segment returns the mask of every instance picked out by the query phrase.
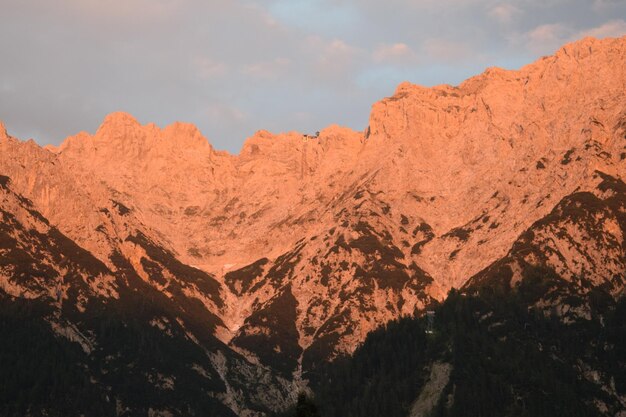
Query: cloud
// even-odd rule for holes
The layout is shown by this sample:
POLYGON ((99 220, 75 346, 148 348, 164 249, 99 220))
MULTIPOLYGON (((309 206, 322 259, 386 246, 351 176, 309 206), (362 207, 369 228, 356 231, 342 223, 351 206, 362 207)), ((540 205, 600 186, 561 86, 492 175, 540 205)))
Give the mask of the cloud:
POLYGON ((372 54, 373 61, 377 63, 390 64, 407 64, 416 63, 417 59, 416 54, 407 44, 399 42, 401 43, 385 44, 381 44, 377 45, 372 54))
POLYGON ((519 16, 522 12, 522 10, 515 6, 509 3, 500 3, 491 8, 488 13, 489 16, 494 19, 501 23, 506 24, 510 23, 514 17, 519 16))
POLYGON ((589 36, 598 38, 613 37, 620 37, 626 35, 626 22, 622 18, 617 20, 612 20, 601 25, 597 27, 589 29, 577 33, 571 38, 578 39, 589 36))
POLYGON ((622 7, 624 2, 623 0, 593 0, 593 9, 597 12, 603 12, 620 6, 621 3, 622 7))
POLYGON ((244 121, 247 117, 245 113, 242 110, 224 103, 214 103, 204 108, 206 116, 213 121, 218 122, 226 121, 228 123, 236 122, 240 122, 244 121))
POLYGON ((339 39, 333 39, 327 40, 320 36, 308 36, 303 46, 305 53, 300 64, 306 66, 308 62, 315 74, 316 78, 334 83, 339 82, 342 84, 351 83, 350 76, 358 66, 363 62, 365 55, 364 51, 347 43, 343 40, 339 39))
MULTIPOLYGON (((358 22, 359 16, 359 6, 349 1, 317 0, 270 0, 257 3, 264 5, 274 18, 283 24, 303 31, 323 33, 338 27, 348 27, 358 22)), ((338 33, 334 35, 342 35, 338 33)))
POLYGON ((433 38, 423 41, 422 48, 427 55, 432 59, 436 61, 446 63, 463 61, 465 59, 471 54, 471 48, 466 44, 461 41, 452 41, 444 39, 433 38))
MULTIPOLYGON (((619 19, 617 20, 612 20, 595 27, 577 30, 570 26, 561 23, 547 24, 539 26, 526 33, 521 36, 521 41, 529 51, 539 54, 549 54, 554 52, 566 43, 575 41, 589 36, 601 39, 607 37, 618 37, 626 35, 626 21, 619 19)), ((520 43, 520 38, 516 38, 516 42, 520 43)))
POLYGON ((226 75, 228 70, 228 66, 223 62, 216 61, 204 56, 196 56, 193 61, 193 66, 198 76, 203 79, 209 79, 226 75))
POLYGON ((241 72, 246 75, 258 78, 275 78, 285 73, 290 67, 292 63, 291 59, 286 58, 278 58, 268 61, 264 61, 246 65, 241 70, 241 72))
POLYGON ((568 28, 562 24, 558 23, 553 24, 547 24, 538 26, 526 34, 527 39, 526 44, 527 48, 531 51, 538 54, 545 54, 553 52, 563 43, 563 40, 567 38, 568 28))
POLYGON ((121 2, 112 1, 110 2, 104 2, 97 0, 61 0, 61 5, 79 12, 82 17, 94 19, 111 18, 122 18, 155 17, 165 18, 171 15, 180 9, 183 5, 183 1, 179 0, 132 0, 121 2))

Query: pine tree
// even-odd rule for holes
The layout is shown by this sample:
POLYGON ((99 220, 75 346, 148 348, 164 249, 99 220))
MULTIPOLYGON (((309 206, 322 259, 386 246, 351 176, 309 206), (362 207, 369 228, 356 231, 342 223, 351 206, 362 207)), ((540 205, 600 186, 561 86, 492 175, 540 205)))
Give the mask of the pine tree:
POLYGON ((298 396, 296 408, 296 417, 319 417, 319 414, 315 405, 312 400, 309 399, 305 392, 301 392, 298 396))

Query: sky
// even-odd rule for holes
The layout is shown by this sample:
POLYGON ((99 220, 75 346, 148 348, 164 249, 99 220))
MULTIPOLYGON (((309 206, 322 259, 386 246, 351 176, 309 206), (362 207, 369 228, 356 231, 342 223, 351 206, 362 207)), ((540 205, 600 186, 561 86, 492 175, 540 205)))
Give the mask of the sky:
POLYGON ((314 132, 334 123, 360 130, 366 129, 372 103, 393 94, 396 86, 403 81, 429 86, 445 83, 454 85, 492 65, 514 70, 554 51, 563 44, 585 36, 610 37, 626 35, 626 0, 263 0, 0 0, 0 118, 13 136, 46 144, 59 144, 65 137, 84 131, 94 133, 106 115, 115 111, 128 111, 143 124, 153 122, 162 127, 179 120, 196 124, 215 148, 238 153, 245 139, 258 130, 314 132))

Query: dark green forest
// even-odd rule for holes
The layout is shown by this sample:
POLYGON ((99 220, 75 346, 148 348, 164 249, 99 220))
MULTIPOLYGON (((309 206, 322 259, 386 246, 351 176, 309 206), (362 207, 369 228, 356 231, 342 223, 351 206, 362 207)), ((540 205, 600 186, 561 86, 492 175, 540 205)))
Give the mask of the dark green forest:
POLYGON ((88 373, 84 369, 86 356, 78 345, 58 339, 50 330, 50 326, 41 319, 48 312, 44 307, 21 300, 8 301, 0 296, 0 332, 2 339, 0 353, 0 415, 9 416, 44 415, 44 410, 52 416, 76 415, 84 412, 94 416, 111 415, 114 411, 113 405, 107 403, 101 390, 89 381, 88 373))
POLYGON ((583 417, 601 415, 593 404, 593 398, 604 402, 609 410, 620 411, 619 404, 597 384, 583 378, 581 370, 586 367, 600 371, 608 383, 612 380, 619 396, 626 394, 626 299, 615 302, 601 295, 589 295, 594 319, 565 324, 553 311, 529 307, 523 290, 507 294, 481 293, 468 296, 453 290, 444 302, 435 309, 433 334, 426 333, 428 322, 425 317, 404 318, 391 322, 371 334, 351 358, 339 358, 319 372, 309 375, 315 392, 307 401, 315 405, 317 414, 303 414, 294 409, 286 413, 293 416, 314 415, 329 417, 405 417, 429 375, 429 366, 436 361, 448 363, 453 367, 450 379, 431 414, 432 417, 474 416, 583 417))
MULTIPOLYGON (((522 289, 507 294, 482 291, 467 295, 453 290, 444 302, 434 308, 435 317, 431 325, 426 317, 407 317, 391 322, 371 333, 352 357, 343 357, 307 373, 312 392, 300 395, 297 402, 284 416, 320 417, 405 417, 429 377, 432 364, 436 362, 449 363, 452 367, 450 378, 431 413, 431 417, 473 416, 584 417, 601 415, 592 401, 602 401, 610 414, 621 410, 613 395, 601 386, 613 386, 617 395, 626 395, 626 299, 616 301, 602 293, 592 291, 586 300, 591 310, 591 320, 581 319, 566 324, 554 309, 529 307, 529 293, 522 289), (601 379, 596 384, 583 376, 583 370, 596 370, 601 379)), ((207 381, 181 363, 202 363, 204 353, 181 338, 168 338, 160 331, 129 315, 112 315, 98 319, 94 331, 106 344, 87 356, 77 344, 55 336, 44 318, 50 314, 49 307, 26 300, 0 298, 0 332, 2 339, 0 356, 0 416, 44 415, 53 416, 80 415, 93 416, 116 415, 117 398, 135 412, 147 413, 149 406, 174 406, 184 415, 234 415, 207 393, 207 381), (161 390, 146 382, 145 376, 157 365, 178 378, 175 391, 161 390), (107 357, 103 352, 120 351, 117 357, 107 357)))
POLYGON ((102 344, 88 356, 78 344, 56 336, 46 319, 52 312, 49 306, 30 300, 0 298, 0 416, 77 416, 148 415, 149 408, 176 408, 184 415, 234 416, 233 412, 210 395, 210 389, 221 389, 219 376, 212 374, 209 381, 188 367, 188 363, 204 363, 207 370, 211 369, 202 350, 182 337, 170 338, 158 329, 146 325, 139 315, 115 314, 94 318, 94 334, 102 344), (146 380, 146 375, 156 375, 157 370, 176 376, 176 389, 158 389, 158 380, 152 383, 146 380), (119 352, 113 356, 109 352, 119 352))

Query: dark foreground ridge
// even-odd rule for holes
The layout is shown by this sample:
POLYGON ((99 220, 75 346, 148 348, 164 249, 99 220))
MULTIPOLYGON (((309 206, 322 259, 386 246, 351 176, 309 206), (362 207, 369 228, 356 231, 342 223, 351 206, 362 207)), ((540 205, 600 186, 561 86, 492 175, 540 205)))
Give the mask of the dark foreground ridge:
POLYGON ((593 319, 564 324, 556 312, 528 306, 544 278, 538 270, 535 276, 529 276, 518 290, 509 294, 480 292, 470 295, 452 291, 443 304, 436 308, 433 332, 428 334, 428 318, 405 318, 394 321, 369 335, 366 341, 351 358, 344 358, 325 368, 317 377, 314 384, 315 400, 320 416, 389 417, 413 415, 438 417, 467 416, 526 416, 530 417, 619 415, 623 411, 626 386, 626 300, 615 301, 601 290, 590 294, 587 301, 592 309, 593 319), (439 385, 432 387, 432 381, 438 377, 439 385), (437 376, 433 370, 446 374, 437 376), (598 411, 598 403, 605 412, 598 411))

